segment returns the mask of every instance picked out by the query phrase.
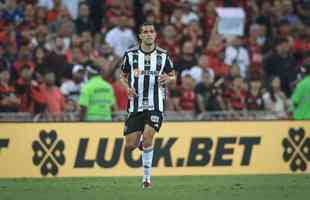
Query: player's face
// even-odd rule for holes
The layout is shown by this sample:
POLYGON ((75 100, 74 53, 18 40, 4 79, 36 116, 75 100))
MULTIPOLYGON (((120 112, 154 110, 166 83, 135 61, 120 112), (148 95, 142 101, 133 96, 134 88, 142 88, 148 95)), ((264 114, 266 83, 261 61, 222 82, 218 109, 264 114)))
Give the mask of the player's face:
POLYGON ((139 36, 142 42, 143 43, 147 45, 151 45, 155 43, 156 36, 156 32, 154 26, 152 25, 149 25, 141 27, 141 31, 139 36))

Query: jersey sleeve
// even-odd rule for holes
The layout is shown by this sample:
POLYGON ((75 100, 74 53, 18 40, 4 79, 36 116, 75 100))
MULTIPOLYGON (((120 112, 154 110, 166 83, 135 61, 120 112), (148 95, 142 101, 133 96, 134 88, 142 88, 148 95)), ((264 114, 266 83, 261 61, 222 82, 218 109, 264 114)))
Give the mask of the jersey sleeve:
POLYGON ((165 62, 165 65, 163 70, 165 73, 169 73, 174 70, 173 62, 172 61, 169 55, 168 54, 165 62))
POLYGON ((123 61, 121 66, 121 70, 125 73, 129 73, 130 72, 130 68, 129 59, 127 52, 126 52, 123 58, 123 61))
POLYGON ((82 106, 88 107, 90 98, 90 92, 88 88, 84 86, 81 91, 81 94, 79 98, 79 104, 82 106))

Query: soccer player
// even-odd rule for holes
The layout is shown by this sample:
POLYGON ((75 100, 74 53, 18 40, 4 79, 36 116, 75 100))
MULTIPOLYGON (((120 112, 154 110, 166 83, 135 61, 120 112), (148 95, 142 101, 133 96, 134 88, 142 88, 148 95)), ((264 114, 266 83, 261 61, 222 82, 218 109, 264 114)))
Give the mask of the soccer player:
POLYGON ((165 94, 165 86, 171 81, 175 81, 175 73, 172 62, 167 51, 157 46, 155 42, 156 38, 156 31, 154 25, 149 23, 144 23, 140 28, 139 33, 140 45, 126 51, 124 57, 122 65, 121 82, 127 88, 128 94, 128 118, 125 123, 124 134, 126 138, 126 148, 129 150, 133 150, 139 145, 140 137, 143 139, 142 147, 143 153, 142 158, 144 171, 143 182, 143 188, 149 188, 151 183, 150 176, 150 171, 152 166, 153 154, 153 139, 155 132, 159 132, 163 118, 165 94))

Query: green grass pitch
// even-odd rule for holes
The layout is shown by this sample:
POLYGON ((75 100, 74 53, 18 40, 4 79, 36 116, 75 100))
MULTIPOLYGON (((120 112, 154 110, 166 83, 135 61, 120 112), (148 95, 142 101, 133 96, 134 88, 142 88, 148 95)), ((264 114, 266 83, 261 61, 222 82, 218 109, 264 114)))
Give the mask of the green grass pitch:
POLYGON ((29 179, 0 179, 0 200, 98 200, 175 200, 265 200, 306 200, 310 199, 310 175, 253 175, 249 176, 203 176, 153 177, 152 182, 152 188, 146 190, 141 187, 141 177, 117 177, 79 178, 61 178, 29 179))

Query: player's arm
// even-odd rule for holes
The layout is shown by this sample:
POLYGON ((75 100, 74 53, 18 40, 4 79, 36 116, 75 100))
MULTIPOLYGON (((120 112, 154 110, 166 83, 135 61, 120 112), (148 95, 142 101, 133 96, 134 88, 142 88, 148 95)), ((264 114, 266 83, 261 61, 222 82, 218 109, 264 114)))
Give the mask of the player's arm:
POLYGON ((130 73, 130 65, 128 60, 128 56, 127 53, 125 53, 121 67, 120 81, 122 85, 126 88, 128 96, 129 97, 133 97, 137 96, 137 94, 134 88, 130 87, 128 81, 128 77, 130 73))
POLYGON ((137 96, 137 94, 134 88, 130 87, 128 83, 128 75, 130 74, 122 72, 121 72, 120 76, 120 80, 121 84, 125 87, 127 91, 128 97, 133 97, 137 96))
POLYGON ((176 81, 176 75, 174 70, 168 73, 161 74, 159 77, 159 82, 162 84, 160 85, 165 85, 171 82, 176 81))
POLYGON ((159 81, 161 85, 164 85, 170 83, 168 82, 176 81, 176 75, 173 64, 169 56, 167 56, 163 72, 164 72, 163 74, 159 75, 159 81))

